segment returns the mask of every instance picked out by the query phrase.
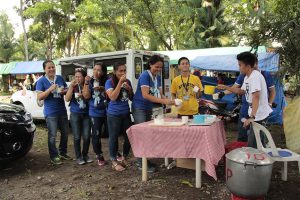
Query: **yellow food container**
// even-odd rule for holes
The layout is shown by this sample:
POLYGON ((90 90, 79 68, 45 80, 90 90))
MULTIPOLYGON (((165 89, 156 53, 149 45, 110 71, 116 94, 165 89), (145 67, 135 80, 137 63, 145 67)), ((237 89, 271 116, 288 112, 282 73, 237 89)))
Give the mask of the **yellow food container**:
POLYGON ((204 89, 204 93, 208 95, 210 95, 214 94, 216 86, 209 85, 205 85, 204 89))

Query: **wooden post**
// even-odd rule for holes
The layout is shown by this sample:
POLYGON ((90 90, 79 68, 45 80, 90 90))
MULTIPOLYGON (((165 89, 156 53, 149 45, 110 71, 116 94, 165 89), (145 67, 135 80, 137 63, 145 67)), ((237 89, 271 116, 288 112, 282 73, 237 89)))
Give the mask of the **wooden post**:
POLYGON ((147 159, 148 158, 144 157, 142 159, 142 181, 147 181, 148 180, 147 173, 147 159))

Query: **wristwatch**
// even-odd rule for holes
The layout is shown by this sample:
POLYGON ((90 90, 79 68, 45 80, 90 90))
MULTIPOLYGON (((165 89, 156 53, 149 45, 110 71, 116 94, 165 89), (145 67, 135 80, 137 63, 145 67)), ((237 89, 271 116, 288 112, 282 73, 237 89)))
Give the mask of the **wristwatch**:
POLYGON ((249 119, 255 119, 255 116, 250 116, 249 119))

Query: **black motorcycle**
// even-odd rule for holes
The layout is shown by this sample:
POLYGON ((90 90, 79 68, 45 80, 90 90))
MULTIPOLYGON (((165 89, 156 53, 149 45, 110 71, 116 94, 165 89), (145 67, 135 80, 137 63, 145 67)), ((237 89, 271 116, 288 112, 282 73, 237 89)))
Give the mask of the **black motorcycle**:
MULTIPOLYGON (((208 114, 215 115, 222 119, 231 120, 236 120, 238 119, 241 106, 241 98, 238 94, 237 96, 236 94, 234 104, 235 105, 233 109, 230 111, 226 110, 227 103, 226 102, 222 102, 218 100, 209 100, 201 99, 199 102, 199 114, 208 114)), ((219 99, 221 99, 224 95, 225 94, 221 92, 219 95, 219 99)))

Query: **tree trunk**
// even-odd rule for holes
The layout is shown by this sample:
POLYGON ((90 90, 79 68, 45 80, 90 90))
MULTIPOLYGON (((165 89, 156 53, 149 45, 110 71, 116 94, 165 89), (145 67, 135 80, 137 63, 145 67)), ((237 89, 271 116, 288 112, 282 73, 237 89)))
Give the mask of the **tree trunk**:
POLYGON ((24 41, 25 57, 26 61, 30 60, 29 59, 28 46, 28 41, 25 25, 25 21, 23 15, 23 0, 20 0, 20 13, 22 25, 24 34, 24 41))

